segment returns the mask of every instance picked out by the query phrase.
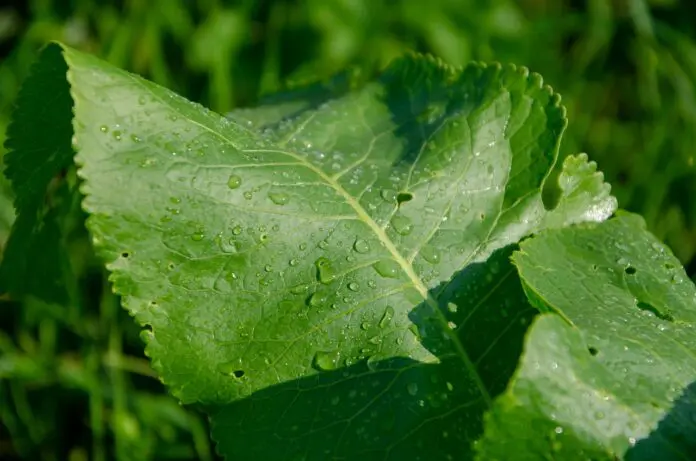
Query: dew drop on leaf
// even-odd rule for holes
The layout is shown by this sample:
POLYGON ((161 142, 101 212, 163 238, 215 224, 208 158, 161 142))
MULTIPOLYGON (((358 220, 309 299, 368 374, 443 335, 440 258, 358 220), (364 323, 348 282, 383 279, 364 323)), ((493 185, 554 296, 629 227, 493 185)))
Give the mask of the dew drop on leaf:
POLYGON ((307 299, 307 305, 310 307, 319 307, 324 304, 326 303, 326 298, 322 296, 318 293, 314 291, 307 299))
POLYGON ((410 383, 407 385, 407 389, 408 393, 412 396, 415 396, 418 392, 418 385, 415 383, 410 383))
POLYGON ((242 227, 238 225, 237 224, 232 230, 233 235, 240 235, 242 232, 242 227))
POLYGON ((321 371, 329 371, 334 370, 339 367, 340 353, 336 351, 318 351, 314 357, 313 364, 315 368, 321 371))
POLYGON ((420 331, 417 325, 412 323, 409 327, 409 331, 413 334, 416 340, 419 341, 422 339, 420 333, 420 331))
POLYGON ((368 243, 366 240, 362 239, 357 239, 354 243, 353 247, 355 251, 359 253, 364 253, 362 254, 369 252, 370 248, 368 243))
POLYGON ((408 217, 401 215, 396 215, 391 219, 391 224, 395 231, 399 234, 403 236, 410 234, 413 228, 413 225, 411 221, 408 217))
POLYGON ((253 197, 253 193, 250 191, 245 191, 243 194, 244 198, 247 200, 251 200, 253 197))
POLYGON ((428 262, 432 264, 437 264, 440 260, 440 255, 438 251, 434 247, 430 246, 424 246, 420 251, 421 256, 428 262))
POLYGON ((379 328, 384 328, 390 323, 393 318, 395 311, 393 307, 391 306, 387 306, 379 323, 379 328))
POLYGON ((289 200, 289 198, 287 194, 280 192, 278 193, 269 193, 268 196, 271 201, 277 205, 281 206, 286 204, 289 200))
POLYGON ((371 356, 367 358, 366 364, 369 370, 374 371, 378 371, 378 360, 375 356, 371 356))
POLYGON ((103 133, 107 133, 108 131, 108 127, 106 125, 102 125, 101 127, 100 125, 100 131, 103 133))
POLYGON ((319 257, 315 262, 315 266, 317 270, 317 280, 323 284, 327 284, 334 280, 336 275, 331 263, 330 259, 323 257, 319 257))
POLYGON ((359 291, 360 287, 358 283, 356 282, 349 282, 347 286, 349 290, 356 292, 359 291))
POLYGON ((300 284, 290 288, 290 293, 295 294, 301 294, 305 292, 310 288, 307 284, 300 284))
POLYGON ((235 174, 231 174, 228 179, 227 184, 227 185, 229 189, 236 189, 240 187, 242 183, 242 181, 241 177, 235 174))
POLYGON ((397 192, 391 189, 382 189, 379 195, 383 198, 382 199, 388 202, 393 202, 396 200, 397 192))
POLYGON ((397 278, 399 273, 399 266, 397 262, 392 259, 383 259, 374 264, 373 267, 378 274, 383 277, 388 278, 397 278))
POLYGON ((365 321, 361 323, 361 329, 366 330, 367 330, 371 327, 370 326, 369 322, 365 321))
POLYGON ((204 236, 204 233, 200 231, 199 231, 192 234, 191 239, 194 241, 199 241, 203 240, 204 236))
POLYGON ((289 261, 289 265, 294 267, 295 265, 296 267, 299 263, 300 262, 296 259, 294 258, 289 261))

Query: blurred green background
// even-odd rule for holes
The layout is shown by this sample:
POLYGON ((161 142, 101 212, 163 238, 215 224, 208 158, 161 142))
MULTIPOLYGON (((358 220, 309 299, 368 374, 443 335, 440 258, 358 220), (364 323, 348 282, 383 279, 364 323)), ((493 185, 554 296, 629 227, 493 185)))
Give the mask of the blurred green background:
MULTIPOLYGON (((55 39, 95 54, 221 112, 248 105, 288 84, 321 78, 355 64, 375 73, 407 49, 429 52, 456 66, 474 60, 513 62, 540 73, 564 98, 570 120, 561 155, 586 151, 599 164, 623 208, 643 214, 651 231, 668 243, 693 278, 696 268, 696 181, 694 161, 696 146, 696 2, 692 0, 315 0, 240 1, 194 0, 15 0, 0 6, 0 141, 10 118, 14 99, 41 45, 55 39)), ((191 409, 184 409, 163 390, 143 354, 137 327, 110 292, 79 221, 69 243, 80 302, 69 306, 49 305, 34 299, 3 299, 0 309, 0 459, 61 460, 154 460, 217 459, 207 436, 207 420, 191 409)), ((0 244, 4 243, 13 219, 12 200, 6 181, 0 181, 0 244)))

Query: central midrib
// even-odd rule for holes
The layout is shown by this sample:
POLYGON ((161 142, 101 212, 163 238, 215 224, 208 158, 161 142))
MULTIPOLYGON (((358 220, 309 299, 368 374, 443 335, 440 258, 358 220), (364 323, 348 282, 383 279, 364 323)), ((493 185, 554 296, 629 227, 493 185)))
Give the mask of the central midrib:
POLYGON ((320 169, 310 163, 303 157, 288 151, 268 149, 260 149, 258 150, 244 150, 248 152, 269 152, 285 154, 297 160, 320 177, 339 194, 353 209, 361 220, 366 223, 397 262, 432 310, 436 312, 439 320, 449 339, 454 345, 459 356, 473 377, 482 396, 488 407, 492 406, 492 399, 480 377, 474 364, 453 330, 449 327, 448 322, 439 308, 437 301, 430 295, 429 291, 420 278, 409 261, 403 257, 387 234, 371 217, 354 197, 347 192, 343 187, 320 169))

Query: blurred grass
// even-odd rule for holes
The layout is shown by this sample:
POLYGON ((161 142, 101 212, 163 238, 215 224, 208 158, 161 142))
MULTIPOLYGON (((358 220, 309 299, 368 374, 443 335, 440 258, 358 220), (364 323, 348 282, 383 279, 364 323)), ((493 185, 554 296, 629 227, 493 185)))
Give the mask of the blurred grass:
MULTIPOLYGON (((538 72, 564 97, 570 123, 561 154, 588 152, 606 174, 622 207, 642 214, 653 232, 668 243, 693 276, 696 269, 696 192, 694 159, 696 128, 696 2, 689 0, 498 0, 483 2, 476 0, 305 0, 224 2, 216 0, 71 0, 16 0, 0 6, 0 142, 10 117, 13 100, 40 46, 54 39, 96 54, 116 65, 140 74, 220 112, 251 104, 288 83, 322 78, 353 64, 375 72, 406 50, 428 51, 457 66, 472 60, 514 62, 538 72)), ((214 459, 204 418, 168 398, 143 355, 137 328, 110 292, 81 225, 82 213, 74 203, 69 243, 73 280, 70 306, 47 305, 35 300, 4 300, 0 307, 0 459, 86 460, 214 459)), ((0 183, 0 242, 5 242, 13 217, 10 192, 4 179, 0 183)))

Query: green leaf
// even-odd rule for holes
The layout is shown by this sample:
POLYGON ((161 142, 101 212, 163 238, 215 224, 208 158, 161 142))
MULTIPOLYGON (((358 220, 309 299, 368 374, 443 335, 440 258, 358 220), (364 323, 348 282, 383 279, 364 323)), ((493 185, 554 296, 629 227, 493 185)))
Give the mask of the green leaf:
POLYGON ((539 308, 554 313, 539 318, 529 332, 521 364, 507 392, 497 400, 487 419, 486 434, 479 447, 480 460, 507 460, 540 459, 551 452, 554 459, 575 460, 688 460, 696 453, 696 410, 694 388, 696 377, 696 343, 693 336, 696 319, 696 289, 670 251, 646 230, 641 217, 623 214, 606 222, 544 232, 522 243, 521 248, 513 257, 528 295, 539 308))
POLYGON ((411 56, 396 61, 374 82, 349 79, 343 90, 334 88, 311 101, 235 113, 229 120, 188 101, 163 88, 76 51, 64 48, 75 111, 73 126, 89 228, 126 308, 145 326, 146 351, 166 384, 184 403, 202 403, 211 415, 219 450, 231 459, 401 459, 408 457, 468 459, 473 456, 470 445, 481 433, 483 413, 504 388, 516 365, 525 328, 534 315, 508 257, 520 238, 541 229, 586 219, 603 220, 613 212, 616 203, 584 155, 566 160, 558 208, 548 212, 541 201, 541 190, 553 167, 566 121, 559 97, 526 69, 475 64, 458 71, 427 57, 411 56))
POLYGON ((73 151, 71 147, 71 135, 72 101, 66 79, 67 66, 58 47, 50 46, 43 50, 18 96, 12 122, 8 127, 5 145, 8 152, 5 157, 6 168, 5 173, 11 183, 16 196, 15 207, 18 212, 0 264, 0 290, 17 296, 32 295, 49 302, 66 303, 68 295, 62 275, 67 258, 62 238, 60 218, 64 212, 63 205, 69 198, 66 186, 59 174, 73 163, 73 151))

